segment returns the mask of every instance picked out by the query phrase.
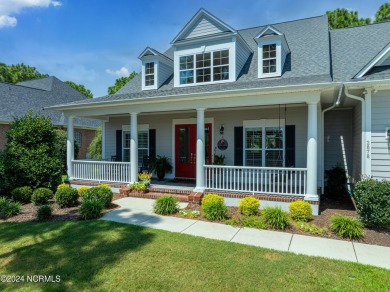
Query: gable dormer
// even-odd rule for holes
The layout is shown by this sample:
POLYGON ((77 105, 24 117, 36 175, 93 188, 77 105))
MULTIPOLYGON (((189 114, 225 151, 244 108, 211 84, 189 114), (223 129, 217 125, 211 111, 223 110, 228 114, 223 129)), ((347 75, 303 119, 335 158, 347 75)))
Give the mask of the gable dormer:
POLYGON ((189 86, 229 82, 235 81, 251 52, 250 48, 237 31, 204 9, 200 9, 191 19, 178 34, 171 43, 175 49, 174 54, 174 83, 175 87, 189 86))
POLYGON ((282 72, 286 58, 286 57, 290 51, 285 37, 283 33, 271 26, 268 26, 259 32, 255 39, 258 44, 258 78, 278 77, 282 75, 282 72))
POLYGON ((157 89, 173 74, 173 61, 153 48, 148 47, 140 54, 139 58, 142 62, 142 90, 146 90, 157 89))

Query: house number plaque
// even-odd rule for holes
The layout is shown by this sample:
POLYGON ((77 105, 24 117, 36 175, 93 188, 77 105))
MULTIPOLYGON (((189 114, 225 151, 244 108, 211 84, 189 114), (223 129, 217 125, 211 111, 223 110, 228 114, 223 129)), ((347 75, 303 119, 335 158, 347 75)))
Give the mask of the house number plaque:
POLYGON ((228 147, 228 142, 224 139, 223 138, 219 140, 217 144, 218 149, 222 151, 227 149, 228 147))

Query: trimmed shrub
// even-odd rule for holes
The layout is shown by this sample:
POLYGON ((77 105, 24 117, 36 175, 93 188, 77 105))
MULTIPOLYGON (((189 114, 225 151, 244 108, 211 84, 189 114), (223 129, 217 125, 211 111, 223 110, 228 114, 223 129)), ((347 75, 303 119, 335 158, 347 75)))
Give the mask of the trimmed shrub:
POLYGON ((102 184, 98 185, 98 187, 111 189, 111 186, 108 184, 102 184))
POLYGON ((20 213, 22 206, 22 204, 18 202, 16 202, 8 201, 2 209, 2 212, 6 218, 9 218, 17 215, 20 213))
POLYGON ((222 220, 226 218, 227 208, 224 202, 219 200, 215 201, 211 201, 206 203, 207 204, 202 205, 202 209, 206 218, 210 220, 222 220))
POLYGON ((52 198, 53 197, 53 193, 50 189, 46 188, 37 188, 33 193, 31 200, 35 205, 43 205, 47 204, 48 200, 52 198))
POLYGON ((80 208, 80 217, 85 220, 97 219, 101 216, 101 212, 103 209, 103 203, 98 199, 90 199, 83 201, 83 202, 80 208))
POLYGON ((346 216, 338 215, 336 215, 331 217, 331 221, 330 226, 333 231, 338 235, 342 237, 351 239, 355 239, 363 237, 365 233, 363 228, 363 224, 358 220, 354 218, 346 216))
POLYGON ((91 188, 84 186, 81 187, 77 189, 77 190, 80 197, 83 198, 84 195, 87 190, 91 188))
POLYGON ((30 203, 33 192, 31 188, 27 186, 22 187, 16 188, 12 190, 11 195, 13 200, 24 204, 30 203))
POLYGON ((40 221, 47 220, 52 217, 52 209, 51 205, 41 205, 38 209, 36 214, 36 218, 40 221))
POLYGON ((354 188, 354 196, 356 200, 357 210, 359 217, 363 224, 369 227, 390 228, 390 181, 380 181, 370 178, 366 178, 361 181, 357 183, 354 188))
POLYGON ((239 210, 241 213, 241 214, 250 216, 253 215, 257 215, 259 212, 260 202, 257 198, 248 196, 244 198, 239 201, 239 210))
POLYGON ((175 214, 179 211, 178 200, 170 195, 167 195, 159 197, 155 202, 154 209, 155 213, 163 215, 171 214, 175 214))
POLYGON ((209 194, 205 195, 202 199, 202 204, 203 206, 208 204, 209 203, 217 201, 220 202, 224 203, 224 198, 222 196, 215 194, 209 194))
POLYGON ((56 135, 50 118, 39 114, 36 115, 30 112, 23 116, 15 118, 6 134, 7 138, 4 153, 4 161, 5 175, 8 182, 15 187, 24 186, 29 186, 33 188, 46 187, 55 191, 57 186, 62 180, 62 166, 61 159, 55 144, 56 135))
POLYGON ((312 219, 312 208, 309 202, 307 202, 302 200, 298 200, 289 204, 289 209, 291 218, 296 221, 306 222, 312 219))
POLYGON ((267 207, 262 210, 262 214, 265 221, 271 228, 275 229, 284 230, 289 224, 288 214, 285 212, 279 207, 267 207))
POLYGON ((113 196, 113 192, 112 194, 111 188, 103 187, 97 186, 99 187, 94 187, 90 188, 84 192, 83 197, 83 201, 92 200, 100 200, 103 205, 103 207, 107 208, 110 206, 113 196))
POLYGON ((71 188, 72 187, 69 187, 65 188, 59 188, 56 193, 55 196, 55 200, 58 205, 62 208, 75 206, 77 203, 78 198, 78 194, 77 189, 71 188))
POLYGON ((134 183, 128 186, 133 190, 145 192, 147 188, 146 184, 145 184, 142 182, 136 182, 134 183))
POLYGON ((63 183, 57 186, 57 190, 67 188, 71 186, 67 185, 69 184, 63 183))

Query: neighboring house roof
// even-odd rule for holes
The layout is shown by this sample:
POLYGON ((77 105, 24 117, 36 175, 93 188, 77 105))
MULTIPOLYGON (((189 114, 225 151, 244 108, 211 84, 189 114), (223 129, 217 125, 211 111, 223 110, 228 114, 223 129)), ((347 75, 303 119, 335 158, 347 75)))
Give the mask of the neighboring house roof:
MULTIPOLYGON (((85 101, 86 97, 65 83, 53 76, 45 78, 22 82, 15 84, 4 83, 0 82, 0 122, 5 123, 9 123, 13 121, 15 117, 19 117, 25 115, 29 110, 36 114, 42 114, 51 119, 53 124, 57 126, 62 126, 66 125, 66 121, 64 115, 60 112, 49 110, 45 110, 42 108, 61 103, 66 103, 78 101, 85 101)), ((96 128, 102 124, 95 120, 75 118, 74 123, 75 127, 88 128, 96 128)))

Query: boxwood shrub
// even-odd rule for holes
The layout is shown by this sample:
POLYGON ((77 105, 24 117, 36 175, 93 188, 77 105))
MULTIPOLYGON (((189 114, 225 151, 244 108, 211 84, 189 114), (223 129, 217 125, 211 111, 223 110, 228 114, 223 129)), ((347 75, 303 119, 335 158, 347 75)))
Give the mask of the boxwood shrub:
POLYGON ((297 200, 289 204, 289 210, 291 218, 296 221, 306 222, 312 219, 312 208, 309 202, 301 200, 297 200))
POLYGON ((111 189, 104 186, 97 186, 99 187, 94 187, 90 188, 84 192, 83 197, 83 201, 92 200, 92 199, 96 200, 100 200, 105 208, 108 208, 110 205, 113 197, 113 193, 111 189))
POLYGON ((36 217, 39 221, 47 220, 51 218, 52 214, 52 209, 51 205, 42 205, 38 208, 37 212, 36 217))
POLYGON ((369 227, 390 228, 390 181, 380 181, 370 178, 366 178, 356 184, 354 188, 354 196, 356 200, 357 210, 359 217, 363 224, 369 227))
POLYGON ((37 188, 33 193, 31 200, 35 205, 43 205, 47 204, 48 200, 52 198, 53 197, 53 193, 50 189, 46 188, 37 188))
POLYGON ((65 188, 61 188, 57 189, 57 191, 55 195, 55 200, 58 205, 62 208, 75 206, 77 203, 78 198, 78 194, 77 189, 69 187, 65 188))
POLYGON ((245 215, 249 215, 249 216, 253 215, 257 215, 259 211, 260 203, 260 202, 257 198, 249 196, 244 198, 239 201, 239 209, 241 213, 241 214, 245 215))
POLYGON ((19 187, 12 190, 11 195, 13 200, 24 204, 30 203, 33 192, 31 188, 32 187, 25 186, 23 187, 19 187))

